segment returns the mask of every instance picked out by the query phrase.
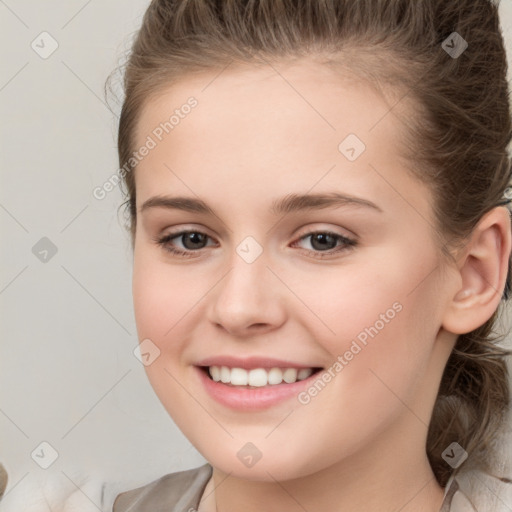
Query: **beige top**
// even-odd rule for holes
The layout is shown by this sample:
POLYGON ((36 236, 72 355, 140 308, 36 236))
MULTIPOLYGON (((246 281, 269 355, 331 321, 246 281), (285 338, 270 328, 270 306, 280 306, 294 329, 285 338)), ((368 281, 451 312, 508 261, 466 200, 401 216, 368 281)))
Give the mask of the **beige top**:
MULTIPOLYGON (((168 474, 144 486, 124 492, 118 495, 113 506, 113 512, 194 512, 204 510, 200 506, 201 498, 209 493, 204 489, 213 487, 210 480, 214 469, 207 463, 197 468, 168 474)), ((439 512, 471 512, 475 510, 462 493, 456 480, 452 479, 446 488, 444 501, 439 512)))

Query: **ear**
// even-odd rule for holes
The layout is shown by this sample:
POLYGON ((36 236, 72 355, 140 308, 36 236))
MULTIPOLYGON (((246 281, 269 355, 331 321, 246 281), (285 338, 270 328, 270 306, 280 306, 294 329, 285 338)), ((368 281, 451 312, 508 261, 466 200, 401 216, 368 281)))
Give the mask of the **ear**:
POLYGON ((510 213, 506 207, 496 207, 482 217, 474 229, 457 263, 458 272, 457 283, 452 291, 453 297, 449 302, 445 312, 442 325, 447 331, 457 334, 464 334, 470 332, 484 324, 493 314, 497 309, 503 294, 508 271, 511 248, 511 226, 510 213))

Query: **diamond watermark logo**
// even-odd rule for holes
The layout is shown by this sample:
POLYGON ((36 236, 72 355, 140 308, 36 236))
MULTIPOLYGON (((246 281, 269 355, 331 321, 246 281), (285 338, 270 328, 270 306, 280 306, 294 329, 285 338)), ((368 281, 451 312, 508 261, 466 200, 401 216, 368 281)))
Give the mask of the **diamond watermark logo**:
POLYGON ((57 451, 53 447, 49 442, 43 441, 33 450, 31 454, 31 458, 43 469, 48 469, 57 459, 59 455, 57 451))
POLYGON ((468 458, 468 454, 457 442, 453 442, 442 452, 442 457, 452 468, 456 469, 468 458))
POLYGON ((262 457, 262 453, 252 442, 248 442, 237 452, 237 456, 242 463, 249 468, 253 467, 262 457))
POLYGON ((58 49, 59 45, 53 36, 47 32, 43 31, 33 40, 31 44, 31 48, 38 54, 41 59, 47 59, 58 49))
POLYGON ((252 263, 262 254, 263 250, 262 246, 251 236, 248 236, 237 246, 236 251, 239 256, 247 263, 252 263))
POLYGON ((46 263, 51 260, 58 250, 56 245, 47 237, 42 237, 32 248, 32 252, 42 263, 46 263))
POLYGON ((144 366, 148 366, 154 362, 160 355, 161 352, 157 345, 149 339, 145 339, 139 344, 141 345, 136 346, 133 352, 135 356, 144 366))
POLYGON ((442 44, 442 48, 454 59, 456 59, 460 57, 468 47, 468 44, 466 40, 456 32, 453 32, 448 38, 444 40, 442 44))
POLYGON ((366 149, 366 147, 362 140, 354 134, 350 134, 339 144, 338 149, 340 153, 344 155, 350 162, 354 162, 366 149))

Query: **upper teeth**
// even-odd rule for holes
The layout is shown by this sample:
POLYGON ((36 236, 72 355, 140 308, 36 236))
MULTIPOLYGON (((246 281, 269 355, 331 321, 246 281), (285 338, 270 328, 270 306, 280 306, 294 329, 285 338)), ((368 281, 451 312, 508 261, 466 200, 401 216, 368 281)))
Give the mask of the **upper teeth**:
POLYGON ((269 370, 262 368, 258 368, 247 370, 240 368, 231 368, 224 366, 209 366, 209 373, 213 380, 217 382, 220 381, 227 384, 238 385, 242 386, 246 385, 260 387, 268 385, 276 385, 282 382, 291 383, 305 379, 313 373, 313 368, 302 368, 304 369, 288 368, 283 369, 275 367, 269 370))

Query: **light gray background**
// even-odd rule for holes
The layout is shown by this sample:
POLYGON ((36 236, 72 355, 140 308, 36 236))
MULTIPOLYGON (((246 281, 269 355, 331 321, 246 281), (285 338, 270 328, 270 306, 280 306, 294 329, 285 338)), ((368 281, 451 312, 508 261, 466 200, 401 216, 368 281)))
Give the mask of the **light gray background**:
MULTIPOLYGON (((122 200, 118 188, 101 201, 94 198, 91 192, 115 172, 118 166, 115 141, 116 119, 104 103, 103 87, 106 77, 120 63, 148 3, 144 0, 46 0, 0 0, 1 32, 3 40, 0 83, 1 153, 0 223, 2 236, 0 287, 2 347, 0 393, 0 458, 10 474, 8 492, 23 480, 37 477, 43 471, 30 455, 45 440, 60 454, 48 471, 71 477, 73 468, 119 482, 126 487, 140 485, 166 473, 201 465, 204 461, 168 417, 149 384, 143 368, 133 354, 137 341, 131 298, 131 257, 128 237, 117 209, 122 200), (45 60, 31 48, 31 44, 45 30, 58 42, 58 49, 45 60), (43 236, 51 239, 58 252, 45 263, 36 258, 31 249, 43 236)), ((502 1, 502 20, 510 56, 512 52, 512 0, 502 1)), ((40 52, 50 47, 48 38, 40 52)))

